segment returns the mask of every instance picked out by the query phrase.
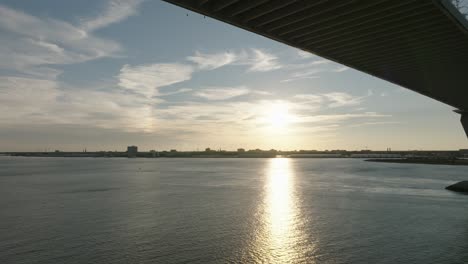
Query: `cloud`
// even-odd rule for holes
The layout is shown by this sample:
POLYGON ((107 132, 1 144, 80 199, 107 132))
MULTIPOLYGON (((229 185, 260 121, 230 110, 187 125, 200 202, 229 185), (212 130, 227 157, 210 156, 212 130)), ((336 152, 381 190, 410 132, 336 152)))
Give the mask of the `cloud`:
POLYGON ((287 70, 300 70, 317 69, 321 69, 324 71, 328 65, 332 63, 331 61, 324 59, 322 59, 318 58, 320 59, 315 59, 307 62, 293 63, 288 64, 283 67, 287 70), (322 68, 317 68, 320 66, 322 68))
MULTIPOLYGON (((252 101, 237 101, 233 102, 219 101, 214 101, 209 104, 197 102, 185 102, 182 104, 177 104, 171 105, 164 109, 159 109, 158 114, 159 120, 166 120, 167 123, 173 122, 178 125, 184 124, 188 127, 195 127, 200 117, 210 117, 209 119, 203 118, 203 120, 208 121, 213 124, 216 123, 221 123, 226 124, 226 126, 238 125, 242 127, 256 125, 256 119, 251 117, 259 116, 269 110, 271 106, 280 103, 288 103, 287 101, 279 100, 254 100, 252 101)), ((200 129, 205 129, 202 125, 200 129)), ((294 109, 293 105, 290 109, 294 109)))
MULTIPOLYGON (((189 80, 192 78, 192 74, 198 70, 212 70, 229 64, 248 65, 250 71, 267 71, 276 69, 280 67, 276 57, 257 49, 252 49, 253 54, 251 57, 243 51, 236 53, 232 52, 208 54, 196 52, 194 56, 187 57, 187 60, 191 61, 197 64, 197 68, 190 65, 177 63, 153 64, 132 66, 127 64, 122 67, 118 76, 119 86, 145 95, 149 97, 169 95, 174 93, 159 93, 158 88, 189 80)), ((199 91, 194 95, 210 100, 223 100, 246 94, 251 92, 247 88, 243 87, 225 88, 221 87, 219 88, 210 88, 199 91)), ((261 95, 267 95, 266 91, 256 91, 255 93, 261 95)))
POLYGON ((321 115, 317 115, 303 116, 300 120, 301 123, 337 123, 345 121, 351 119, 375 118, 383 118, 390 117, 390 115, 387 115, 379 114, 375 112, 363 112, 365 113, 347 114, 335 114, 321 115))
POLYGON ((305 63, 294 63, 285 65, 284 70, 294 71, 291 73, 289 73, 287 79, 282 80, 281 82, 291 82, 306 79, 313 79, 320 78, 319 73, 328 71, 328 65, 330 61, 322 59, 317 59, 319 60, 315 60, 305 63))
POLYGON ((314 58, 314 60, 303 63, 301 59, 300 63, 291 63, 284 65, 283 69, 293 73, 289 73, 287 78, 282 80, 281 82, 289 82, 301 80, 306 79, 313 79, 320 78, 319 73, 326 72, 338 73, 343 72, 349 69, 349 68, 345 66, 341 66, 329 60, 323 59, 317 56, 310 54, 311 56, 306 55, 309 53, 302 51, 298 51, 298 56, 302 59, 307 59, 314 58))
POLYGON ((225 87, 217 88, 210 88, 201 90, 194 93, 194 95, 208 100, 224 100, 244 95, 249 94, 251 91, 245 87, 241 86, 242 87, 224 88, 225 87))
POLYGON ((101 28, 106 27, 112 24, 117 23, 125 19, 130 16, 135 15, 139 6, 144 0, 109 0, 105 9, 96 17, 90 18, 86 18, 81 20, 81 26, 84 31, 91 32, 101 28))
POLYGON ((160 100, 150 99, 140 95, 114 89, 96 91, 77 87, 71 87, 55 81, 18 77, 10 77, 2 76, 0 80, 0 112, 4 113, 0 117, 0 124, 26 124, 30 125, 59 124, 85 125, 103 128, 114 128, 129 131, 152 131, 154 124, 153 111, 154 105, 160 102, 160 100))
POLYGON ((281 80, 281 82, 289 82, 306 79, 316 79, 321 77, 317 74, 324 71, 322 70, 324 69, 316 68, 315 69, 311 69, 297 72, 291 73, 288 79, 281 80))
POLYGON ((331 71, 335 72, 343 72, 349 70, 349 67, 345 66, 341 66, 341 67, 336 68, 331 71))
POLYGON ((349 125, 349 127, 360 127, 365 126, 382 125, 391 125, 402 124, 402 122, 390 121, 375 121, 371 122, 365 122, 354 124, 349 125))
POLYGON ((297 50, 297 54, 300 58, 304 59, 308 59, 314 57, 315 55, 309 52, 301 50, 297 50))
POLYGON ((330 92, 332 93, 310 94, 298 94, 293 97, 294 98, 307 103, 316 104, 324 104, 331 108, 360 105, 368 95, 364 96, 355 96, 347 93, 341 92, 330 92))
POLYGON ((252 49, 253 54, 252 58, 249 59, 249 62, 250 66, 248 70, 254 72, 265 72, 279 69, 282 67, 278 60, 278 59, 279 58, 272 54, 266 52, 259 49, 252 49))
POLYGON ((273 95, 272 93, 267 91, 261 90, 253 90, 255 91, 251 91, 251 93, 259 95, 273 95))
POLYGON ((347 93, 339 92, 331 92, 333 93, 328 93, 321 95, 330 101, 329 102, 329 107, 334 108, 334 107, 338 107, 349 106, 358 105, 362 103, 365 97, 359 97, 351 95, 347 93))
POLYGON ((194 89, 188 88, 181 88, 183 89, 179 89, 175 91, 167 92, 159 92, 159 97, 163 96, 176 95, 174 94, 186 93, 191 91, 194 89))
POLYGON ((212 70, 226 65, 231 64, 239 59, 240 55, 233 52, 227 52, 211 54, 204 54, 197 51, 195 55, 187 57, 187 60, 197 64, 199 69, 204 70, 212 70))
POLYGON ((22 74, 28 75, 39 76, 50 79, 54 79, 62 71, 51 68, 55 65, 79 63, 104 57, 112 56, 121 51, 120 45, 114 41, 108 40, 94 36, 81 28, 63 21, 47 18, 40 18, 0 5, 0 28, 3 32, 0 41, 0 68, 17 71, 22 74))
POLYGON ((194 70, 191 66, 187 65, 174 63, 173 64, 167 63, 169 64, 155 64, 132 66, 127 64, 122 67, 118 76, 119 82, 119 86, 150 97, 159 95, 158 88, 181 82, 191 79, 192 74, 194 70))
POLYGON ((239 135, 246 133, 250 134, 256 137, 265 133, 262 129, 268 128, 271 117, 271 109, 276 105, 287 105, 290 122, 289 127, 291 134, 335 130, 344 122, 355 119, 365 122, 378 122, 372 120, 390 117, 390 116, 373 112, 351 113, 317 114, 319 109, 304 102, 299 102, 292 100, 253 100, 251 101, 236 101, 232 102, 220 101, 214 101, 209 104, 196 102, 185 102, 182 104, 174 104, 158 110, 156 114, 157 118, 157 123, 164 128, 182 129, 197 134, 210 135, 214 136, 223 135, 232 135, 239 140, 239 135))
MULTIPOLYGON (((260 146, 265 134, 274 133, 265 120, 270 120, 272 106, 278 105, 286 105, 292 122, 288 125, 288 138, 295 138, 299 135, 303 136, 320 133, 326 133, 338 129, 344 122, 355 119, 362 123, 381 122, 387 121, 381 119, 389 116, 371 112, 344 114, 319 114, 320 104, 330 103, 325 95, 298 95, 289 100, 264 100, 254 99, 247 101, 225 101, 226 98, 254 92, 244 87, 225 87, 218 89, 205 89, 201 95, 213 100, 209 104, 191 101, 177 102, 169 102, 147 96, 124 89, 107 86, 102 87, 98 90, 90 90, 83 87, 74 87, 55 81, 30 78, 0 76, 0 113, 0 131, 13 127, 46 127, 52 133, 61 127, 85 127, 91 132, 106 129, 108 134, 114 132, 165 135, 165 140, 186 140, 191 143, 197 137, 197 143, 205 142, 213 145, 217 143, 221 144, 232 141, 241 144, 243 138, 248 139, 248 144, 260 146)), ((187 91, 186 87, 175 92, 187 91)))
POLYGON ((48 108, 49 105, 54 103, 59 94, 56 83, 53 81, 48 80, 32 79, 16 77, 0 77, 0 112, 2 113, 0 116, 0 123, 21 122, 29 122, 27 116, 38 116, 42 114, 44 110, 48 108))
POLYGON ((286 79, 279 81, 282 83, 292 82, 300 80, 309 79, 317 79, 321 77, 319 76, 307 76, 309 77, 294 78, 286 79))
POLYGON ((319 104, 323 102, 324 100, 323 96, 314 94, 298 94, 293 97, 293 98, 298 99, 302 101, 306 101, 308 103, 315 103, 319 104))
POLYGON ((266 72, 276 70, 282 68, 282 67, 277 56, 260 49, 253 48, 248 51, 242 50, 237 52, 233 51, 207 54, 196 51, 194 55, 187 57, 187 60, 197 64, 199 70, 212 70, 229 65, 236 65, 247 66, 249 72, 266 72))

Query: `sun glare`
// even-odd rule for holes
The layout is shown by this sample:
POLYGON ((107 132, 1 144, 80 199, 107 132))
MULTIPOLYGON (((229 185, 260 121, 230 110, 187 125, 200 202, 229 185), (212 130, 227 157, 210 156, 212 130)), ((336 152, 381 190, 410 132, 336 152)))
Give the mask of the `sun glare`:
POLYGON ((289 113, 289 106, 285 103, 275 103, 268 107, 265 114, 266 118, 266 123, 270 125, 272 128, 279 129, 284 129, 288 127, 288 126, 292 121, 292 117, 289 113))

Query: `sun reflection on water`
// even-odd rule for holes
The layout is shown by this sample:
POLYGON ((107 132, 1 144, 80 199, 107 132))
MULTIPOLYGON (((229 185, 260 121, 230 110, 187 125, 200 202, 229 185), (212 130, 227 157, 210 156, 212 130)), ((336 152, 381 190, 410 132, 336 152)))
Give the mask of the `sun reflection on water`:
POLYGON ((294 182, 295 178, 291 160, 287 158, 275 158, 270 160, 267 170, 267 180, 265 185, 264 216, 265 231, 262 244, 267 248, 262 251, 268 254, 268 263, 287 263, 304 261, 311 247, 308 243, 305 235, 301 227, 302 222, 294 182))
POLYGON ((274 248, 280 250, 288 244, 288 239, 292 226, 291 226, 294 216, 294 203, 292 195, 291 181, 293 176, 290 168, 289 159, 279 158, 281 159, 272 159, 269 169, 267 186, 267 211, 271 243, 274 248))

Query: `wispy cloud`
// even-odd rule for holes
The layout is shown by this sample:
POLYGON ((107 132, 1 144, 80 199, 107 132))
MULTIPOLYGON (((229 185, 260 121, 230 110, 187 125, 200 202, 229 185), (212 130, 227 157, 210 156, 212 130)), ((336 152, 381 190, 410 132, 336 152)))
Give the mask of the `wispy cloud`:
POLYGON ((265 95, 263 96, 268 95, 273 95, 273 93, 268 91, 262 90, 253 90, 255 91, 251 91, 251 93, 259 95, 265 95))
POLYGON ((239 59, 240 55, 236 53, 232 52, 226 52, 210 54, 204 54, 198 51, 192 56, 187 57, 187 60, 197 64, 199 69, 204 70, 212 70, 226 65, 231 64, 239 59))
POLYGON ((0 77, 0 112, 4 113, 0 117, 0 124, 41 124, 63 124, 84 125, 105 128, 118 128, 130 131, 150 131, 154 125, 153 110, 154 105, 161 101, 114 89, 100 91, 71 87, 55 81, 18 77, 0 77))
POLYGON ((343 124, 352 120, 359 120, 359 122, 384 122, 382 121, 373 121, 390 117, 389 115, 385 115, 373 112, 349 113, 318 114, 318 108, 293 100, 253 100, 249 101, 236 101, 232 102, 218 101, 211 102, 210 104, 193 102, 186 102, 182 104, 171 105, 166 108, 157 110, 157 123, 164 127, 171 128, 185 128, 193 133, 213 136, 224 135, 222 136, 232 135, 238 140, 239 135, 246 133, 250 134, 256 137, 265 133, 264 129, 268 129, 271 116, 272 107, 279 104, 288 106, 289 111, 288 115, 290 120, 289 129, 291 134, 302 133, 309 134, 319 132, 329 132, 337 129, 343 124))
POLYGON ((308 103, 314 103, 319 104, 323 102, 324 100, 323 96, 322 96, 318 94, 298 94, 293 97, 295 99, 299 99, 300 101, 304 101, 308 103))
POLYGON ((285 65, 284 69, 290 72, 287 76, 288 77, 280 82, 291 82, 306 79, 315 79, 320 78, 319 73, 328 71, 328 65, 330 61, 322 59, 314 59, 316 60, 309 61, 305 63, 304 62, 296 63, 292 63, 285 65))
POLYGON ((253 57, 249 59, 249 65, 250 63, 249 71, 256 72, 265 72, 280 69, 282 66, 279 61, 277 56, 274 55, 270 53, 268 53, 259 49, 252 49, 253 55, 253 57))
POLYGON ((343 72, 349 70, 349 67, 345 66, 341 66, 341 67, 336 68, 331 71, 335 72, 343 72))
POLYGON ((132 66, 127 64, 122 67, 118 76, 119 82, 119 86, 150 97, 158 95, 158 88, 181 82, 188 80, 190 80, 194 69, 188 65, 172 63, 174 64, 156 64, 132 66))
POLYGON ((52 65, 71 64, 83 62, 113 55, 121 51, 120 45, 112 40, 108 40, 94 36, 80 27, 63 21, 46 18, 40 18, 0 5, 0 28, 5 32, 0 39, 0 68, 14 70, 27 75, 42 76, 53 80, 62 71, 53 69, 52 65))
POLYGON ((302 117, 300 122, 305 123, 339 123, 347 120, 354 119, 380 118, 385 118, 390 117, 390 115, 378 114, 380 113, 372 112, 363 112, 365 113, 345 114, 336 114, 318 115, 314 115, 306 116, 302 117))
MULTIPOLYGON (((71 87, 56 81, 14 77, 0 77, 0 113, 0 128, 7 126, 44 126, 69 125, 112 130, 145 133, 175 133, 171 138, 181 138, 188 134, 188 140, 199 139, 209 143, 230 141, 239 142, 240 134, 251 140, 250 144, 258 145, 265 133, 272 133, 268 129, 268 121, 272 107, 279 104, 288 106, 291 121, 289 128, 291 135, 318 133, 324 133, 328 135, 350 120, 357 120, 361 123, 385 122, 388 116, 373 112, 320 114, 320 105, 329 103, 325 95, 298 95, 288 100, 284 99, 257 99, 230 101, 226 99, 253 92, 244 87, 237 87, 199 91, 201 96, 213 101, 205 103, 191 101, 175 102, 168 102, 118 88, 110 89, 93 90, 71 87)), ((188 91, 186 87, 175 92, 188 91)))
POLYGON ((251 91, 242 85, 241 87, 231 87, 225 88, 227 87, 215 88, 209 88, 198 91, 194 93, 194 95, 208 100, 224 100, 244 95, 249 94, 251 91))
POLYGON ((315 55, 309 52, 301 50, 297 50, 297 54, 300 58, 304 59, 308 59, 314 57, 315 55))
POLYGON ((290 78, 282 80, 281 82, 290 82, 305 79, 316 79, 321 77, 317 74, 324 71, 322 70, 324 69, 317 68, 313 68, 311 69, 305 70, 292 73, 289 77, 290 78))
POLYGON ((194 55, 187 57, 187 60, 197 64, 199 70, 212 70, 229 65, 248 66, 247 71, 254 72, 266 72, 279 69, 283 67, 277 56, 261 49, 253 48, 249 50, 232 51, 213 53, 203 53, 196 51, 194 55))
POLYGON ((102 28, 106 27, 112 24, 120 22, 128 17, 136 14, 139 6, 144 0, 108 0, 105 9, 96 17, 81 19, 81 26, 84 31, 91 32, 96 30, 102 28))
POLYGON ((298 50, 297 54, 300 59, 285 65, 284 65, 283 69, 290 72, 285 79, 280 82, 290 82, 302 80, 307 79, 314 79, 322 77, 320 73, 325 73, 329 72, 334 73, 338 73, 343 72, 349 69, 348 67, 339 65, 329 60, 323 59, 319 57, 304 51, 298 50))
MULTIPOLYGON (((191 79, 194 72, 205 70, 213 70, 231 64, 248 66, 248 71, 259 72, 264 72, 282 68, 277 57, 264 51, 257 49, 252 49, 250 53, 243 51, 237 52, 229 52, 206 54, 197 51, 193 56, 186 57, 188 60, 196 64, 196 67, 190 64, 172 63, 160 64, 138 65, 134 66, 128 65, 123 66, 118 77, 120 86, 148 96, 154 96, 161 95, 157 89, 166 86, 191 79)), ((194 93, 195 96, 201 97, 210 100, 223 100, 252 92, 244 87, 225 88, 221 87, 209 88, 194 93)), ((267 91, 254 91, 251 93, 266 95, 267 91)))
POLYGON ((178 94, 185 93, 192 91, 194 89, 188 88, 182 88, 175 91, 165 92, 159 92, 159 95, 157 96, 163 97, 161 96, 166 96, 178 94))
POLYGON ((341 92, 331 92, 333 93, 328 93, 321 95, 330 101, 329 102, 329 107, 333 107, 332 108, 336 107, 351 106, 358 105, 362 103, 365 96, 363 97, 359 97, 351 95, 347 93, 341 92))
POLYGON ((347 93, 341 92, 332 92, 330 93, 306 94, 299 94, 294 96, 293 98, 309 103, 316 104, 321 104, 326 106, 330 108, 334 108, 348 106, 354 106, 359 105, 363 103, 365 98, 370 95, 360 96, 355 96, 347 93))
MULTIPOLYGON (((349 127, 359 127, 366 126, 383 125, 391 125, 402 124, 402 122, 390 121, 374 121, 372 122, 363 122, 349 125, 349 127)), ((388 117, 387 115, 386 117, 388 117)))

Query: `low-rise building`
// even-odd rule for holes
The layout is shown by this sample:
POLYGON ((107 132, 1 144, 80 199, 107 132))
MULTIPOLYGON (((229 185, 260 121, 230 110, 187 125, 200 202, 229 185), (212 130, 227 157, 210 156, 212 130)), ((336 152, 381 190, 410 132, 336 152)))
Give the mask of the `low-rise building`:
POLYGON ((136 146, 128 146, 127 149, 127 154, 129 158, 135 158, 137 155, 138 151, 138 147, 136 146))

